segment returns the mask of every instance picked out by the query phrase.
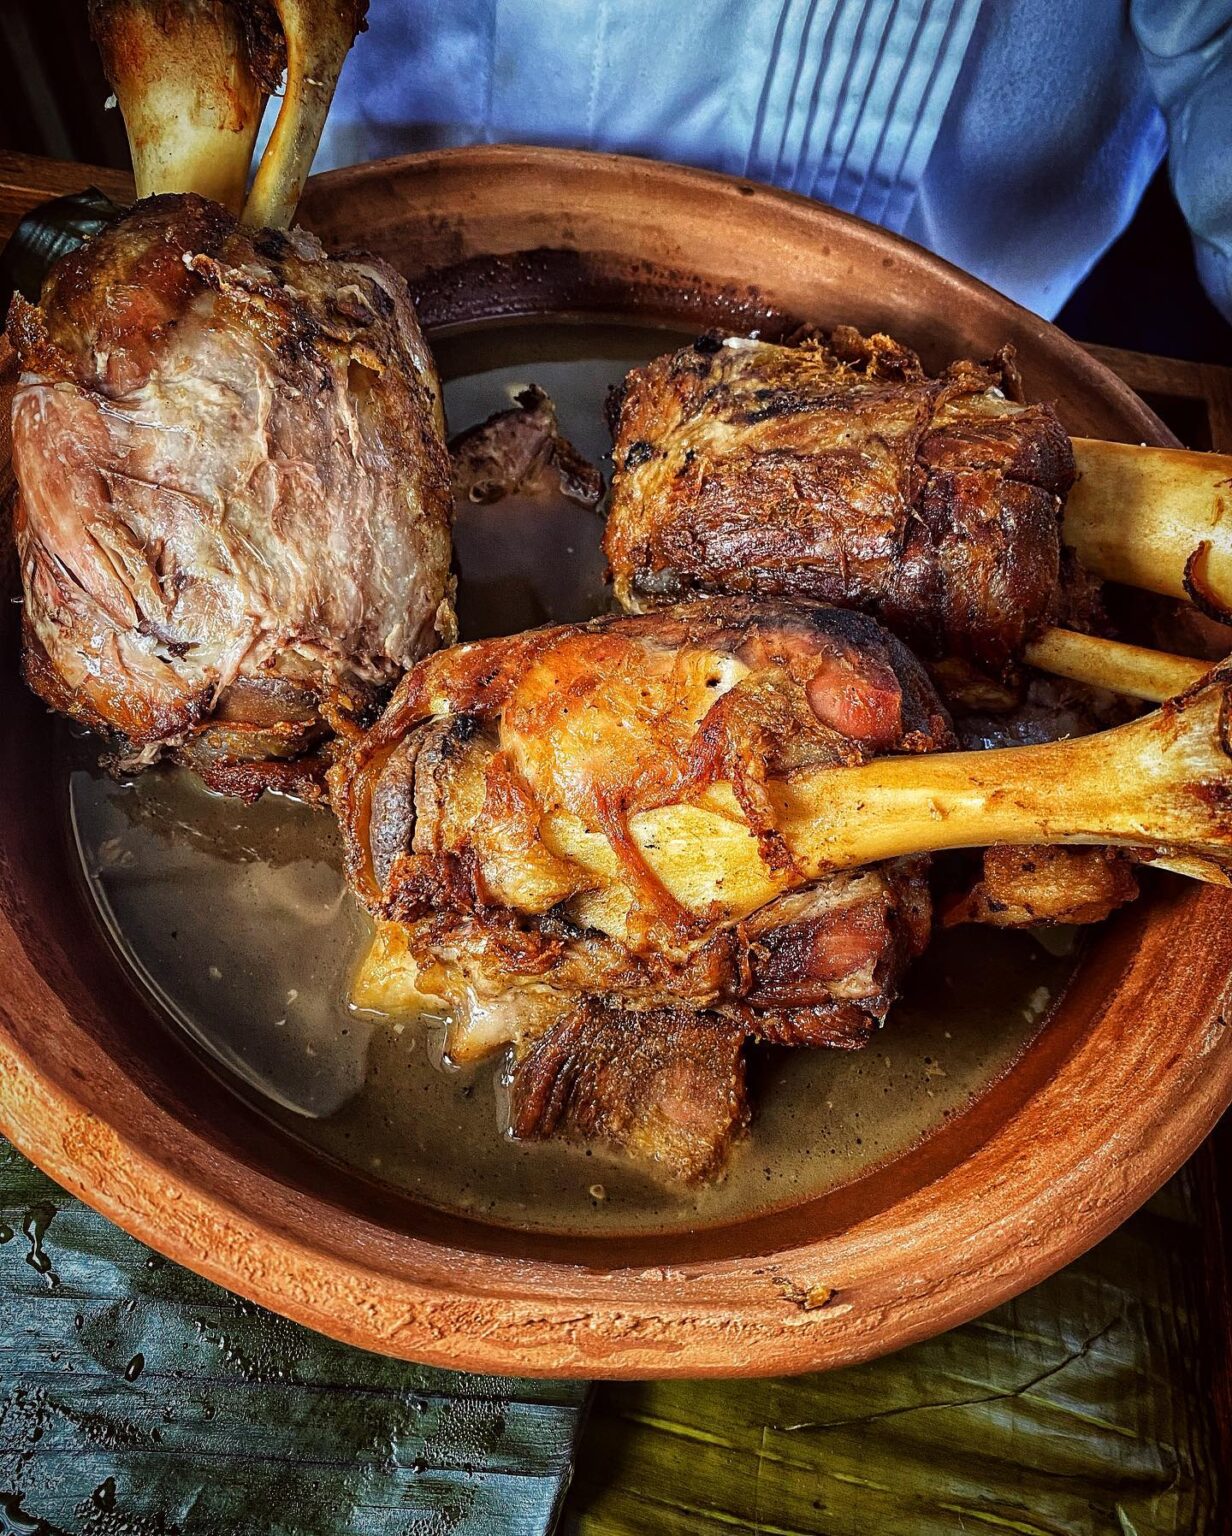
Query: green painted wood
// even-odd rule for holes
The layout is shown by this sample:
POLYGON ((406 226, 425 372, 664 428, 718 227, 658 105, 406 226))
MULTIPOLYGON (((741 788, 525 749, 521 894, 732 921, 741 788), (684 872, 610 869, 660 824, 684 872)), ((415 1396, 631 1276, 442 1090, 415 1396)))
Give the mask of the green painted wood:
POLYGON ((1229 1526, 1216 1383, 1230 1324, 1208 1282, 1214 1265, 1223 1270, 1222 1244, 1212 1253, 1210 1218, 1193 1164, 1140 1214, 1084 1258, 1014 1302, 965 1327, 882 1360, 826 1375, 757 1382, 626 1384, 600 1391, 586 1431, 564 1526, 569 1536, 789 1536, 1223 1536, 1229 1526))
POLYGON ((342 1346, 277 1317, 160 1258, 63 1192, 0 1141, 0 1536, 49 1532, 80 1536, 456 1536, 536 1536, 550 1529, 564 1494, 588 1388, 582 1383, 541 1383, 471 1376, 409 1366, 342 1346))

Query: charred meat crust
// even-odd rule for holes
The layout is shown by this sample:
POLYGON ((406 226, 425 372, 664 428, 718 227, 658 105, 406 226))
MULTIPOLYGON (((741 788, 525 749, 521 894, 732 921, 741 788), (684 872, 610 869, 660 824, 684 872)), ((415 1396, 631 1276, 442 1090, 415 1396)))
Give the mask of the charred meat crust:
POLYGON ((693 1183, 713 1177, 722 1167, 733 1139, 744 1131, 748 1118, 743 1036, 741 1030, 704 1015, 668 1009, 636 1017, 592 999, 544 1033, 515 1061, 510 1080, 510 1129, 523 1139, 565 1138, 606 1143, 656 1164, 678 1181, 693 1183))
POLYGON ((743 591, 811 598, 872 611, 929 658, 955 654, 1001 674, 1036 627, 1048 621, 1059 577, 1061 500, 1075 476, 1071 444, 1050 406, 1014 404, 1018 383, 1008 349, 985 365, 959 361, 937 379, 926 377, 915 355, 889 338, 839 328, 828 341, 789 348, 738 339, 710 338, 631 373, 620 397, 614 447, 615 469, 605 548, 621 602, 635 607, 703 592, 743 591))
POLYGON ((406 924, 411 951, 458 999, 496 996, 534 976, 564 1000, 604 995, 639 1013, 674 1005, 711 1011, 756 1037, 788 1043, 858 1045, 886 1013, 904 968, 925 945, 930 924, 926 861, 913 860, 833 877, 769 903, 742 921, 684 913, 648 875, 625 829, 638 810, 702 796, 715 783, 731 783, 770 868, 789 856, 778 838, 766 782, 807 766, 860 762, 883 751, 926 751, 952 744, 948 721, 922 670, 903 646, 866 615, 809 604, 725 598, 462 646, 426 660, 404 679, 383 717, 330 773, 331 795, 343 829, 347 873, 373 913, 406 924), (607 839, 633 903, 620 941, 588 926, 584 913, 593 878, 552 853, 540 832, 546 817, 563 807, 607 839))
MULTIPOLYGON (((243 231, 223 208, 198 196, 150 197, 53 267, 37 307, 15 298, 7 327, 23 368, 14 403, 14 462, 20 493, 14 528, 24 584, 25 675, 54 708, 119 738, 123 755, 138 764, 168 753, 199 762, 216 787, 253 794, 268 754, 270 783, 285 786, 294 776, 283 761, 294 744, 311 757, 338 721, 370 711, 373 699, 443 635, 452 639, 449 467, 434 369, 401 278, 378 260, 328 258, 311 235, 243 231), (240 702, 259 704, 262 691, 287 703, 285 718, 246 717, 240 702)), ((302 768, 319 795, 323 758, 302 768)))

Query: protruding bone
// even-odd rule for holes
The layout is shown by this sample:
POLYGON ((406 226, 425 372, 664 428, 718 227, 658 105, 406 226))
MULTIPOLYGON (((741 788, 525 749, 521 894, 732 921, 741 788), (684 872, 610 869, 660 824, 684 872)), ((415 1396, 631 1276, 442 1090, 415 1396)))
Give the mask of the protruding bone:
POLYGON ((1213 663, 1058 628, 1049 628, 1025 646, 1024 659, 1038 670, 1149 702, 1161 703, 1188 690, 1209 671, 1213 663))
POLYGON ((1214 619, 1232 619, 1232 455, 1155 448, 1076 438, 1071 440, 1080 477, 1068 496, 1062 533, 1087 568, 1106 579, 1191 601, 1214 619))
POLYGON ((249 226, 284 228, 290 226, 317 148, 345 57, 363 24, 368 0, 273 0, 286 38, 287 62, 285 94, 271 138, 262 157, 242 216, 249 226))
MULTIPOLYGON (((633 816, 629 829, 647 864, 673 897, 687 910, 738 919, 790 888, 839 870, 917 853, 1000 844, 1092 844, 1141 848, 1158 854, 1158 862, 1197 878, 1224 884, 1232 861, 1232 758, 1227 741, 1232 669, 1220 668, 1204 686, 1127 725, 1074 740, 1029 747, 879 758, 862 766, 812 771, 770 786, 778 824, 794 859, 792 871, 772 871, 765 865, 726 785, 708 791, 698 803, 658 807, 633 816)), ((556 856, 570 859, 595 875, 595 891, 578 918, 619 937, 628 905, 608 843, 573 817, 557 813, 544 822, 544 838, 556 856)))
POLYGON ((212 198, 238 214, 243 204, 249 166, 267 92, 276 82, 282 66, 276 27, 264 26, 261 5, 251 1, 244 7, 218 0, 91 0, 90 22, 105 70, 121 109, 130 146, 138 198, 164 192, 194 192, 212 198))

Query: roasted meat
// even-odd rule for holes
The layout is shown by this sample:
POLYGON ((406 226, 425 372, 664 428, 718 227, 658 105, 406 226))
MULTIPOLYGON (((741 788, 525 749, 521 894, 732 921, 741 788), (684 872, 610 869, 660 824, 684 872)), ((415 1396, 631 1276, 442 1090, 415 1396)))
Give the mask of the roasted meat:
MULTIPOLYGON (((714 334, 631 373, 611 403, 615 467, 605 548, 621 604, 634 609, 695 594, 736 592, 807 597, 865 609, 883 619, 928 661, 964 662, 998 678, 1055 624, 1086 630, 1099 621, 1089 574, 1181 598, 1219 621, 1232 615, 1232 534, 1228 518, 1231 457, 1069 438, 1050 405, 1024 402, 1011 348, 984 364, 960 360, 932 379, 914 353, 890 338, 839 326, 824 340, 813 337, 794 347, 714 334)), ((1135 666, 1122 680, 1114 651, 1087 661, 1105 684, 1157 703, 1167 696, 1135 666)))
MULTIPOLYGON (((958 362, 937 379, 926 377, 915 355, 882 335, 867 339, 840 327, 829 340, 791 347, 712 337, 629 376, 616 420, 616 474, 605 546, 623 604, 640 608, 681 590, 801 593, 871 611, 921 651, 956 718, 991 722, 966 737, 1021 731, 1016 740, 1048 740, 1075 733, 1066 719, 1032 697, 1038 686, 1061 688, 1016 662, 1155 702, 1185 691, 1205 670, 1200 663, 1103 639, 1089 632, 1105 627, 1099 583, 1061 543, 1060 512, 1075 471, 1070 442, 1050 406, 1024 404, 1008 352, 986 365, 958 362)), ((1025 884, 1019 900, 1011 899, 1012 868, 1003 857, 995 868, 998 898, 969 902, 960 910, 999 923, 1044 921, 1051 912, 1095 920, 1133 893, 1134 881, 1124 864, 1056 850, 1037 859, 1049 872, 1051 902, 1043 902, 1026 857, 1017 864, 1025 884), (1092 881, 1106 871, 1105 904, 1093 899, 1092 881), (1067 863, 1073 866, 1074 888, 1067 903, 1061 891, 1067 863)), ((1087 522, 1104 529, 1103 500, 1092 495, 1087 522)))
POLYGON ((1023 927, 1041 924, 1087 924, 1104 920, 1114 909, 1136 898, 1139 890, 1132 866, 1122 851, 1103 848, 1066 849, 1045 847, 994 847, 983 852, 980 875, 960 896, 942 906, 941 921, 946 926, 972 922, 1001 927, 1023 927))
POLYGON ((23 367, 13 405, 13 455, 19 490, 14 522, 24 588, 24 668, 30 684, 55 708, 91 727, 114 733, 130 763, 147 763, 165 753, 194 764, 213 787, 252 796, 268 784, 313 793, 322 771, 318 748, 331 729, 365 713, 403 671, 442 638, 452 639, 449 467, 435 370, 401 279, 383 263, 361 257, 328 258, 311 235, 242 230, 221 207, 195 195, 151 197, 53 268, 37 308, 15 298, 8 330, 23 367))
POLYGON ((458 647, 422 664, 404 680, 387 712, 333 775, 334 802, 344 826, 350 877, 373 913, 406 925, 422 990, 446 999, 455 1022, 454 1054, 474 1054, 551 1023, 583 997, 600 996, 639 1011, 686 1005, 716 1011, 764 1039, 857 1045, 890 1004, 902 968, 928 939, 929 906, 922 861, 904 861, 808 883, 795 879, 766 790, 771 779, 809 768, 860 763, 884 752, 921 752, 950 744, 949 724, 917 662, 870 619, 839 610, 727 598, 635 618, 610 618, 458 647), (752 845, 758 875, 749 886, 682 861, 676 890, 651 869, 631 825, 641 813, 680 803, 697 806, 707 836, 719 805, 727 837, 752 845))
POLYGON ((519 393, 514 406, 459 434, 450 442, 455 500, 485 505, 516 495, 559 495, 586 507, 595 507, 602 497, 603 485, 601 474, 560 434, 553 402, 540 387, 531 385, 519 393))
MULTIPOLYGON (((616 1032, 692 1012, 755 1039, 795 1045, 860 1045, 889 1008, 902 967, 927 943, 930 913, 921 854, 1003 844, 961 915, 1074 920, 1127 894, 1124 869, 1103 853, 1079 856, 1085 895, 1056 877, 1056 858, 1012 849, 1022 843, 1120 845, 1195 877, 1227 884, 1232 863, 1232 758, 1224 732, 1232 674, 1226 669, 1151 715, 1071 741, 971 752, 950 751, 950 725, 918 662, 867 615, 809 604, 727 597, 460 646, 424 661, 404 679, 384 716, 330 773, 352 885, 382 925, 355 992, 361 1006, 427 1007, 450 1017, 449 1054, 470 1060, 512 1043, 538 1085, 564 1074, 561 1105, 593 1085, 616 1081, 605 1052, 587 1065, 582 1023, 600 1003, 616 1032), (560 1048, 536 1042, 559 1028, 560 1048)), ((561 1108, 529 1120, 576 1134, 618 1121, 561 1108)), ((542 1086, 530 1102, 558 1103, 542 1086)))
POLYGON ((615 471, 605 547, 621 604, 635 608, 696 593, 747 592, 823 600, 872 612, 928 659, 955 656, 996 674, 1016 659, 1033 631, 1052 620, 1058 604, 1061 502, 1075 475, 1070 441, 1050 406, 1021 404, 1011 357, 1005 352, 989 364, 955 363, 939 378, 926 377, 915 355, 883 335, 867 339, 840 327, 828 342, 785 347, 739 338, 707 338, 630 374, 619 401, 615 429, 615 471))
POLYGON ((583 1004, 532 1042, 516 1060, 510 1076, 510 1129, 519 1139, 534 1140, 558 1136, 585 1142, 602 1141, 654 1164, 681 1182, 698 1182, 720 1173, 733 1139, 744 1129, 748 1118, 743 1029, 714 1016, 673 1009, 635 1014, 592 1000, 583 1004))

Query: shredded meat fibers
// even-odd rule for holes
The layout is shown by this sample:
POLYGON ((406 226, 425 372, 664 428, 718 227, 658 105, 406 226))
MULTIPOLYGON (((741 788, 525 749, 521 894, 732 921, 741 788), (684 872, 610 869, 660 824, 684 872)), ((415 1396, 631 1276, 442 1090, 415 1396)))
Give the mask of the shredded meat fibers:
POLYGON ((197 196, 161 196, 147 200, 54 267, 37 308, 15 298, 7 329, 23 365, 13 407, 13 456, 20 491, 15 523, 23 580, 25 669, 30 682, 56 709, 118 736, 135 760, 148 761, 168 749, 188 758, 219 788, 258 793, 264 778, 289 786, 297 759, 453 629, 449 590, 451 496, 437 381, 404 284, 386 264, 358 256, 333 259, 305 232, 242 231, 222 208, 197 196))
POLYGON ((510 1129, 521 1139, 543 1139, 556 1136, 583 1141, 602 1141, 660 1166, 664 1172, 686 1183, 712 1178, 723 1166, 732 1140, 743 1131, 748 1119, 743 1031, 714 1017, 670 1009, 636 1016, 594 1001, 584 1004, 533 1042, 515 1063, 510 1079, 510 1129))

